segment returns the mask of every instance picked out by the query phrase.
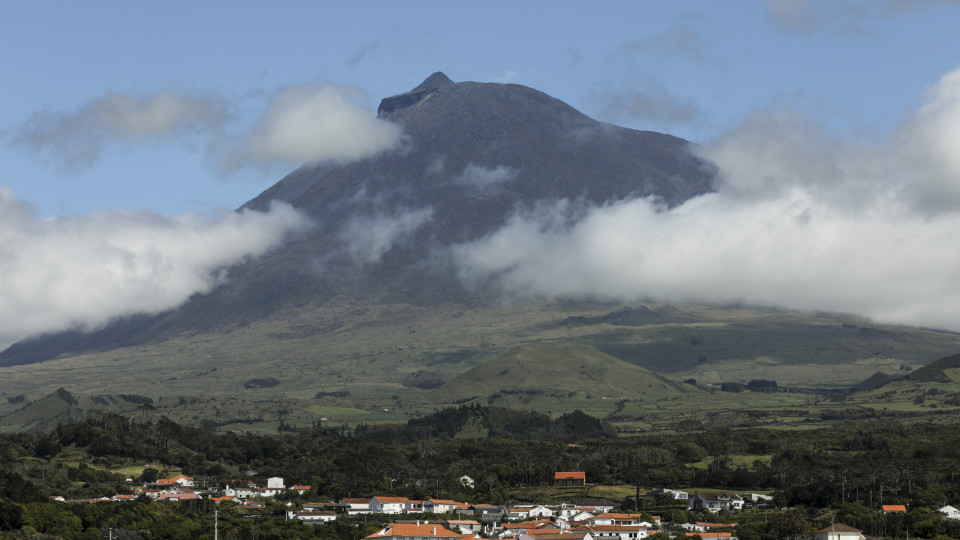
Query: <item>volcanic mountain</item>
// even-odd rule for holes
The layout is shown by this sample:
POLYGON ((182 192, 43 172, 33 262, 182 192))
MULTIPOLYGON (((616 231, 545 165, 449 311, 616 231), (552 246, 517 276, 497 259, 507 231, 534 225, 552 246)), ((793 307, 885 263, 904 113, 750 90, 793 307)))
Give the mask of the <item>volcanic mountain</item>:
POLYGON ((41 361, 64 354, 108 349, 244 325, 293 307, 345 298, 356 305, 400 303, 427 306, 441 303, 482 304, 501 295, 494 282, 464 284, 449 258, 449 247, 484 237, 504 225, 514 213, 563 200, 570 201, 570 221, 577 220, 577 209, 638 197, 651 197, 667 208, 713 189, 714 167, 690 153, 691 143, 671 135, 628 129, 593 120, 564 103, 536 90, 516 84, 454 82, 438 71, 409 92, 382 99, 377 116, 403 127, 401 148, 345 164, 322 163, 302 166, 244 205, 244 209, 266 210, 274 199, 285 202, 310 215, 317 225, 271 254, 230 269, 228 281, 208 294, 196 296, 178 309, 161 315, 131 317, 94 333, 68 332, 18 343, 0 354, 0 366, 41 361))

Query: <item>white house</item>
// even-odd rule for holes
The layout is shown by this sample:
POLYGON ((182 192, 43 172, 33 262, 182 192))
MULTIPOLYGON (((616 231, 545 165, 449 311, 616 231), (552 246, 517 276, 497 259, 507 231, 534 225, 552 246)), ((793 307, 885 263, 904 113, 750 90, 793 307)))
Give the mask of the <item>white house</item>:
POLYGON ((947 505, 937 510, 942 514, 948 519, 960 519, 960 510, 950 505, 947 505))
POLYGON ((538 505, 528 509, 528 514, 530 518, 552 518, 554 515, 554 510, 548 507, 540 505, 538 505))
POLYGON ((323 523, 335 520, 336 518, 336 513, 332 511, 308 511, 304 510, 299 512, 288 512, 288 519, 297 519, 305 523, 323 523))
POLYGON ((393 514, 399 514, 404 513, 406 506, 410 501, 405 497, 396 497, 374 496, 369 503, 369 508, 372 513, 393 514))
POLYGON ((349 515, 366 514, 371 513, 370 506, 371 499, 367 498, 343 498, 340 502, 346 509, 346 513, 349 515))
POLYGON ((596 540, 597 537, 593 536, 590 532, 578 532, 572 533, 568 532, 561 534, 530 534, 524 533, 519 536, 519 540, 596 540))
POLYGON ((664 488, 663 489, 657 490, 653 492, 653 496, 668 496, 675 500, 689 500, 690 496, 688 492, 664 488))
POLYGON ((705 493, 695 492, 694 496, 690 499, 689 511, 699 511, 704 510, 716 513, 722 510, 734 511, 738 511, 742 509, 744 502, 743 498, 736 494, 732 493, 705 493))
POLYGON ((852 527, 839 523, 835 523, 820 530, 815 533, 815 540, 862 540, 865 538, 861 531, 852 527))
POLYGON ((429 513, 435 513, 440 514, 453 513, 461 506, 456 501, 450 500, 441 500, 431 499, 423 503, 423 511, 429 513))

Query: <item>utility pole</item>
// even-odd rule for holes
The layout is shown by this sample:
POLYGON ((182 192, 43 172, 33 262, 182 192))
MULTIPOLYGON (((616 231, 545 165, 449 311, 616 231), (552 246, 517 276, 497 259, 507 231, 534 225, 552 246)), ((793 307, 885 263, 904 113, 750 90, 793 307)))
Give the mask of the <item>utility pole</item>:
POLYGON ((214 540, 218 540, 218 510, 214 509, 214 540))

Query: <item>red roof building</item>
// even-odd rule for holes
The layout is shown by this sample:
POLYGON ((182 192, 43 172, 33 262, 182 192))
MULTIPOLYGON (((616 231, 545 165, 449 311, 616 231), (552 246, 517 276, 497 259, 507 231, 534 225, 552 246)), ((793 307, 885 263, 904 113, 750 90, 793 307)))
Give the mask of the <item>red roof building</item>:
POLYGON ((556 472, 554 478, 554 485, 561 486, 586 485, 584 472, 556 472))

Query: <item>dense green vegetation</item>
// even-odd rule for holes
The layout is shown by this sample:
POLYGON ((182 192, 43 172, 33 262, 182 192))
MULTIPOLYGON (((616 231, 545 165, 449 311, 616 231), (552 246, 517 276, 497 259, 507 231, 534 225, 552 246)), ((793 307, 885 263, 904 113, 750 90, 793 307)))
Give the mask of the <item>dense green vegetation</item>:
MULTIPOLYGON (((95 529, 106 527, 138 531, 150 538, 210 537, 213 507, 208 500, 162 503, 143 500, 125 503, 75 504, 49 502, 51 494, 69 499, 103 497, 130 490, 125 478, 135 468, 134 483, 178 470, 196 477, 209 486, 222 486, 247 477, 261 482, 272 475, 313 487, 302 500, 326 500, 377 494, 399 495, 417 499, 451 498, 468 502, 504 503, 513 500, 557 502, 570 494, 547 487, 557 470, 582 470, 593 485, 640 486, 642 493, 661 487, 773 492, 777 507, 794 507, 795 511, 757 512, 720 517, 741 523, 740 538, 782 538, 786 527, 806 534, 835 520, 877 535, 910 534, 917 538, 960 537, 960 524, 939 518, 934 509, 960 500, 960 427, 917 425, 836 428, 807 431, 725 430, 626 439, 596 438, 598 425, 592 419, 571 415, 544 432, 542 420, 479 407, 461 407, 412 422, 393 431, 407 442, 383 439, 384 431, 359 429, 356 433, 315 428, 274 435, 219 433, 207 428, 186 427, 165 418, 141 423, 115 414, 62 426, 43 434, 0 434, 0 528, 30 537, 33 531, 61 538, 95 538, 95 529), (496 419, 500 414, 510 418, 502 426, 514 426, 513 438, 460 438, 464 426, 479 418, 496 419), (908 505, 907 515, 879 516, 875 510, 883 503, 908 505), (477 481, 475 489, 465 487, 457 480, 466 473, 477 481), (525 433, 541 440, 522 440, 525 433)), ((243 519, 241 508, 221 507, 221 538, 356 538, 390 518, 378 517, 360 526, 343 520, 315 528, 268 517, 283 511, 281 506, 268 506, 265 519, 243 519)), ((694 518, 676 505, 643 497, 635 501, 633 488, 625 489, 624 505, 682 520, 694 518)))

